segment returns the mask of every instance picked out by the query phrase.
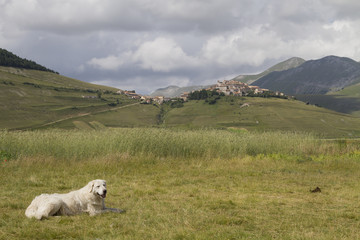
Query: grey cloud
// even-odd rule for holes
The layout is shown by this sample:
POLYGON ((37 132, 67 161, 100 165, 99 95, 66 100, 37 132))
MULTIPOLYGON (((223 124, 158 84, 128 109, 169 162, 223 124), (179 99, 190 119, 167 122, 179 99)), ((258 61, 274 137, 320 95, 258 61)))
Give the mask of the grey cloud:
POLYGON ((16 29, 27 31, 33 30, 51 32, 62 34, 82 34, 87 32, 106 31, 115 31, 136 32, 141 31, 186 32, 200 32, 206 34, 210 34, 238 29, 254 24, 265 23, 273 25, 280 21, 292 22, 296 24, 303 24, 307 22, 330 21, 335 17, 350 18, 359 18, 358 11, 360 4, 356 1, 341 1, 337 0, 323 1, 314 1, 310 0, 292 1, 277 0, 271 1, 259 0, 255 1, 245 0, 210 0, 206 1, 200 0, 183 1, 171 0, 124 0, 120 1, 106 0, 96 0, 92 1, 80 0, 58 0, 50 1, 46 0, 30 1, 2 1, 0 12, 0 18, 16 29))
POLYGON ((339 19, 339 18, 348 20, 351 19, 360 19, 359 11, 360 7, 360 2, 356 0, 321 0, 321 4, 324 6, 328 6, 329 7, 329 11, 331 11, 333 18, 332 20, 339 19))
POLYGON ((122 88, 133 88, 145 93, 171 84, 184 85, 193 85, 206 84, 230 75, 259 72, 276 63, 290 57, 297 56, 307 59, 331 55, 347 56, 359 61, 360 55, 360 44, 357 40, 360 36, 359 2, 350 0, 302 0, 298 1, 276 0, 130 0, 38 0, 34 1, 12 0, 0 0, 0 45, 16 54, 36 61, 65 75, 87 81, 108 84, 122 88))
POLYGON ((151 31, 184 32, 194 31, 209 33, 231 30, 237 28, 246 22, 243 18, 248 7, 254 5, 251 1, 247 0, 237 1, 239 0, 205 1, 201 0, 183 1, 170 0, 166 1, 162 0, 131 0, 113 1, 109 0, 95 1, 88 1, 82 0, 72 1, 68 0, 64 1, 50 1, 46 0, 30 1, 22 1, 16 0, 3 3, 1 12, 2 19, 10 21, 13 27, 24 31, 33 30, 53 32, 61 34, 80 34, 85 32, 98 31, 151 31))

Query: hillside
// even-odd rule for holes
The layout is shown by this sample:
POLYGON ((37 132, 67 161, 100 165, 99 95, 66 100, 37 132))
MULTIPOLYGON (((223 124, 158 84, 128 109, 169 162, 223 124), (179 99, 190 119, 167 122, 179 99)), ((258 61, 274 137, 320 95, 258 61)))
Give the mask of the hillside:
POLYGON ((119 89, 96 85, 65 77, 51 72, 7 67, 0 67, 0 128, 15 129, 31 128, 38 127, 51 122, 66 118, 109 110, 114 108, 133 103, 134 101, 123 95, 114 94, 119 89))
POLYGON ((360 63, 348 58, 333 56, 329 56, 321 59, 307 61, 298 67, 278 72, 273 72, 261 78, 253 83, 255 85, 272 90, 277 90, 289 95, 308 94, 325 94, 329 92, 334 92, 342 89, 343 88, 360 82, 360 63))
POLYGON ((164 125, 174 127, 192 128, 207 127, 245 129, 249 131, 271 131, 275 130, 313 132, 320 135, 328 137, 360 137, 360 119, 349 115, 342 114, 319 107, 308 105, 300 101, 279 99, 275 98, 266 99, 262 98, 238 97, 225 97, 212 106, 203 101, 191 101, 187 103, 181 108, 175 108, 168 112, 164 119, 164 125))
POLYGON ((160 108, 156 106, 147 104, 141 104, 106 112, 107 113, 94 114, 67 120, 46 127, 92 129, 95 122, 104 127, 150 127, 157 126, 174 128, 189 129, 216 128, 224 129, 238 129, 242 131, 282 131, 311 132, 324 137, 360 137, 360 119, 349 115, 339 113, 322 108, 306 104, 300 101, 274 98, 230 97, 223 97, 214 104, 211 105, 203 100, 186 102, 182 106, 171 107, 167 104, 160 108))
POLYGON ((18 57, 18 56, 4 49, 0 48, 0 66, 12 67, 19 68, 30 69, 44 71, 55 73, 57 73, 56 72, 41 65, 40 65, 33 61, 18 57))
POLYGON ((270 98, 230 97, 223 97, 211 106, 203 100, 186 102, 181 106, 170 107, 167 105, 159 106, 151 104, 142 104, 123 95, 115 94, 116 89, 87 83, 48 72, 4 67, 0 67, 0 113, 0 128, 15 129, 62 128, 72 129, 76 128, 85 129, 100 129, 110 127, 151 127, 156 126, 182 128, 204 128, 202 127, 245 129, 249 131, 271 131, 275 130, 312 132, 327 137, 360 137, 360 119, 303 103, 299 101, 270 98))
POLYGON ((339 112, 354 115, 352 116, 360 117, 360 83, 346 87, 339 91, 333 92, 328 93, 324 95, 312 95, 308 94, 304 95, 296 95, 296 98, 300 100, 314 105, 316 104, 323 107, 339 112))
POLYGON ((137 127, 151 127, 155 126, 158 127, 158 116, 160 112, 160 107, 150 104, 140 104, 136 102, 134 103, 125 104, 122 106, 110 109, 102 112, 91 114, 84 116, 80 115, 74 118, 68 119, 64 119, 45 126, 41 126, 41 128, 51 128, 72 129, 76 128, 79 129, 83 129, 87 130, 92 129, 102 129, 110 127, 130 128, 137 127))
POLYGON ((289 59, 279 63, 260 73, 255 75, 240 75, 232 79, 233 80, 239 81, 250 84, 255 81, 264 76, 265 76, 270 73, 276 71, 282 71, 294 68, 299 66, 305 62, 305 60, 301 58, 295 57, 289 59))
MULTIPOLYGON (((50 71, 46 71, 0 66, 0 129, 41 129, 45 128, 76 129, 101 129, 109 127, 165 127, 190 129, 207 127, 212 128, 241 129, 241 131, 272 131, 276 130, 289 131, 312 132, 325 137, 360 137, 360 119, 297 101, 272 98, 248 97, 222 97, 211 105, 203 100, 174 104, 170 103, 160 106, 156 104, 142 104, 138 101, 117 93, 118 89, 104 86, 96 85, 69 78, 50 71)), ((360 83, 324 96, 337 102, 343 102, 342 106, 332 103, 333 109, 338 111, 342 108, 345 113, 360 113, 358 101, 359 97, 360 83), (352 99, 351 109, 344 110, 344 104, 349 103, 348 99, 352 99)), ((349 59, 329 57, 322 61, 335 64, 348 67, 337 67, 338 74, 348 76, 343 82, 356 84, 356 70, 359 64, 349 59)), ((176 95, 178 91, 184 91, 184 88, 172 86, 161 90, 176 95)), ((298 67, 281 72, 273 72, 268 75, 281 73, 298 69, 308 68, 307 62, 298 67)), ((313 67, 318 70, 315 66, 319 66, 329 71, 329 66, 324 67, 322 62, 311 62, 313 67)), ((286 64, 274 66, 273 70, 285 65, 289 67, 292 63, 301 61, 296 58, 286 64)), ((329 78, 336 73, 330 72, 329 78)), ((324 100, 324 107, 329 101, 324 100)))

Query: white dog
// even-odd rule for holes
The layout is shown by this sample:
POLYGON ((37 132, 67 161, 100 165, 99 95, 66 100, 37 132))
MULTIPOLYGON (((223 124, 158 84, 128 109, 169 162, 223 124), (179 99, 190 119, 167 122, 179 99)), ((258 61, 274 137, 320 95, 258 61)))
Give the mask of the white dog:
POLYGON ((26 210, 25 215, 29 218, 35 217, 36 219, 40 220, 44 218, 48 218, 50 216, 69 215, 73 215, 78 214, 82 212, 88 212, 90 216, 110 211, 120 213, 124 212, 124 210, 117 209, 113 208, 106 208, 105 206, 104 199, 107 193, 106 184, 106 180, 94 180, 89 182, 86 186, 78 190, 65 194, 42 194, 38 196, 34 199, 26 210))

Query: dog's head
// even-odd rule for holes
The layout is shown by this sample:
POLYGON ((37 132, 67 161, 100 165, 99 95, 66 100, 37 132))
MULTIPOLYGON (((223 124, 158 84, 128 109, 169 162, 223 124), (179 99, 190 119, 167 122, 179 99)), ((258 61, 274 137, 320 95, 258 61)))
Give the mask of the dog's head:
POLYGON ((100 197, 101 198, 105 198, 107 193, 106 185, 106 181, 104 180, 96 179, 98 180, 94 180, 88 183, 89 191, 89 192, 94 194, 95 195, 100 197))

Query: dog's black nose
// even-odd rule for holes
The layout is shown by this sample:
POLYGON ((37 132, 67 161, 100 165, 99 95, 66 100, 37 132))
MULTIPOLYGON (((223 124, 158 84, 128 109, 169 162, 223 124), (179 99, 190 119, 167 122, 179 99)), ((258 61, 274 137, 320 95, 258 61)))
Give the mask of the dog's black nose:
POLYGON ((106 190, 103 191, 105 195, 107 192, 107 190, 106 190))

